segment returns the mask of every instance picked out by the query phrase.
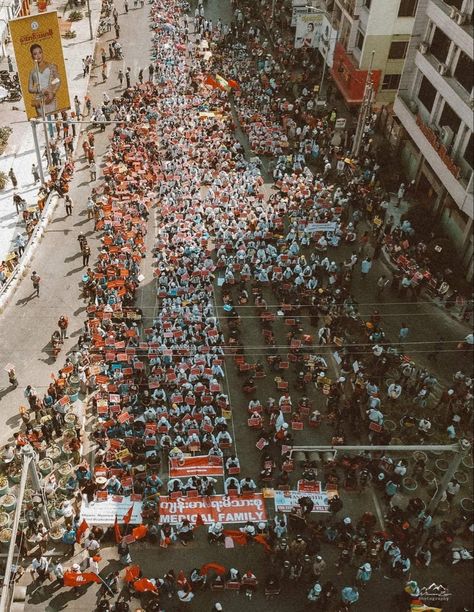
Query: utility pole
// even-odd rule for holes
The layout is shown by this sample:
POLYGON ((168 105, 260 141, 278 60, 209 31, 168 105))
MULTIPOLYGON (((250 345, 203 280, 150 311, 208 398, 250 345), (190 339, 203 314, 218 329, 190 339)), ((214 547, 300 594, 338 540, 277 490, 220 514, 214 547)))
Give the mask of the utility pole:
POLYGON ((19 521, 23 511, 23 500, 28 476, 31 476, 32 486, 41 496, 42 500, 42 513, 44 524, 47 529, 51 529, 51 522, 48 513, 36 465, 36 453, 29 443, 21 448, 21 456, 23 460, 22 472, 17 497, 17 502, 12 527, 12 531, 7 558, 3 584, 1 588, 0 605, 0 612, 7 612, 10 608, 10 590, 12 586, 11 580, 11 576, 19 524, 19 521))
POLYGON ((90 0, 87 0, 88 19, 89 25, 90 36, 90 40, 92 40, 94 36, 93 35, 93 31, 91 15, 90 2, 90 0))
POLYGON ((352 156, 357 158, 359 154, 365 129, 366 121, 371 109, 373 94, 372 69, 375 51, 372 51, 371 59, 365 85, 364 95, 360 110, 355 136, 351 153, 352 156))
POLYGON ((450 482, 462 461, 468 454, 471 450, 471 445, 469 441, 463 438, 459 443, 459 451, 455 453, 446 472, 443 477, 437 490, 428 504, 426 512, 432 515, 435 512, 447 489, 448 483, 450 482))
POLYGON ((40 177, 40 179, 43 186, 45 184, 45 180, 42 162, 42 158, 41 153, 39 146, 37 131, 37 119, 31 119, 30 122, 32 128, 34 143, 35 150, 37 159, 38 170, 40 177))
POLYGON ((23 447, 21 452, 23 459, 23 465, 17 500, 17 504, 13 521, 11 538, 5 567, 3 584, 1 589, 0 608, 0 612, 7 612, 10 608, 11 575, 19 523, 22 512, 22 504, 28 476, 29 467, 34 455, 31 447, 28 445, 23 447))
POLYGON ((39 63, 40 62, 36 61, 36 67, 37 89, 38 94, 41 98, 41 116, 43 125, 45 142, 46 146, 46 153, 48 165, 48 169, 52 164, 51 159, 51 155, 49 142, 48 127, 46 123, 45 107, 44 100, 44 94, 40 90, 40 78, 39 63))
POLYGON ((427 444, 422 446, 416 445, 347 445, 335 446, 331 445, 307 446, 293 446, 288 449, 291 458, 295 452, 338 452, 353 451, 357 452, 366 451, 410 452, 412 453, 421 449, 424 451, 440 451, 454 453, 449 466, 436 492, 428 504, 426 511, 432 515, 436 510, 447 489, 448 484, 464 458, 471 452, 471 443, 466 439, 461 439, 459 442, 447 445, 441 445, 427 444))

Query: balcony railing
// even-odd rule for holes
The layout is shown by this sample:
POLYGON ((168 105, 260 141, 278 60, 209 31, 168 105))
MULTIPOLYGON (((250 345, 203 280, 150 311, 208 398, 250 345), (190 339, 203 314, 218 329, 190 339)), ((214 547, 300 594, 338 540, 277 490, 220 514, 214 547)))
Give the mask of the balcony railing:
POLYGON ((437 133, 424 123, 420 115, 417 115, 416 122, 418 126, 426 138, 437 153, 440 158, 456 179, 459 179, 461 171, 459 167, 455 163, 450 156, 446 147, 439 138, 437 133))

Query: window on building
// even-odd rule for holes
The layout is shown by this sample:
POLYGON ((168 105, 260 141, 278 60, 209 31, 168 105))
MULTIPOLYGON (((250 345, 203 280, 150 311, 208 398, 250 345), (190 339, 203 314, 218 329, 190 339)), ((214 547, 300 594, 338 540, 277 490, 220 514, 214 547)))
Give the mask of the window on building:
POLYGON ((423 76, 418 94, 418 99, 429 112, 432 110, 436 95, 437 91, 436 89, 427 78, 423 76))
POLYGON ((399 9, 398 14, 399 17, 412 17, 415 15, 418 2, 418 0, 401 0, 399 9))
POLYGON ((454 77, 465 90, 470 94, 472 89, 474 85, 473 73, 474 69, 473 61, 462 51, 461 51, 454 73, 454 77))
POLYGON ((463 154, 463 156, 464 160, 468 163, 471 168, 474 169, 474 135, 472 132, 471 134, 468 143, 468 144, 463 154))
POLYGON ((436 27, 435 26, 434 32, 430 46, 430 51, 437 60, 444 63, 447 57, 450 45, 450 39, 445 35, 443 31, 436 27))
POLYGON ((364 34, 359 30, 357 33, 356 41, 354 46, 360 50, 362 50, 365 38, 364 34))
POLYGON ((390 59, 403 59, 406 57, 408 46, 408 41, 393 41, 390 46, 388 57, 390 59))
POLYGON ((458 131, 460 126, 461 120, 451 107, 446 101, 438 124, 440 127, 449 126, 453 131, 455 136, 458 131))
POLYGON ((381 88, 383 90, 397 90, 400 82, 401 75, 399 74, 385 74, 383 80, 381 88))

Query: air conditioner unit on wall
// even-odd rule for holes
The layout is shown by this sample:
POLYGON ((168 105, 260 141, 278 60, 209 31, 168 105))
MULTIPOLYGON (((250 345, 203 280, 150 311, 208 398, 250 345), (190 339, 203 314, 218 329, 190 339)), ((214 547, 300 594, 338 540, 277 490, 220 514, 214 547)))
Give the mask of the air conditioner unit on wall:
POLYGON ((448 126, 442 126, 440 132, 440 138, 444 146, 447 147, 451 144, 454 138, 454 131, 448 126))
POLYGON ((459 12, 456 17, 456 21, 458 25, 462 25, 466 23, 467 23, 469 15, 466 13, 459 12))
POLYGON ((418 46, 418 49, 422 55, 424 55, 428 52, 429 48, 429 44, 428 43, 423 41, 424 42, 420 42, 418 46))
POLYGON ((443 76, 447 74, 449 69, 448 65, 444 64, 445 63, 440 63, 438 67, 438 72, 443 76))

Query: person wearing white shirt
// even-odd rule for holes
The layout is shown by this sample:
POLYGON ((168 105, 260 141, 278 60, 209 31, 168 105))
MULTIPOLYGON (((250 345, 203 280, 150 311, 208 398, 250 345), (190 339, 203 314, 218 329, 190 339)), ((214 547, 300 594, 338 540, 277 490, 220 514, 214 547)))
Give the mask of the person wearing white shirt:
POLYGON ((368 416, 369 420, 380 425, 383 425, 384 416, 383 415, 379 410, 375 408, 372 408, 366 411, 368 416))
POLYGON ((389 385, 388 390, 388 396, 390 400, 394 401, 398 400, 401 394, 402 390, 402 386, 396 383, 393 383, 389 385))

